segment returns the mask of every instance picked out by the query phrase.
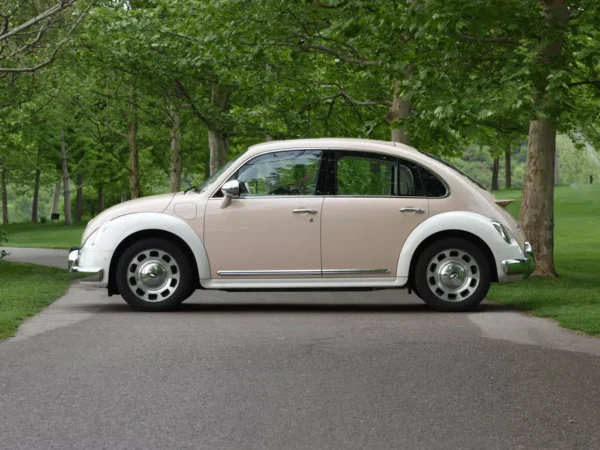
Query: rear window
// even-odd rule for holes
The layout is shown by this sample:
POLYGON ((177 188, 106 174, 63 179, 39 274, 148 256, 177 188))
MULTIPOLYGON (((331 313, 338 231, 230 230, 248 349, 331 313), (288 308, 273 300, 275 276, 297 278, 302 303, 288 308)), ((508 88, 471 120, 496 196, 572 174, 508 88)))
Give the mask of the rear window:
POLYGON ((420 170, 423 187, 425 192, 425 196, 431 198, 438 198, 443 197, 447 195, 447 189, 445 185, 437 176, 433 174, 429 171, 422 167, 421 166, 420 170))
POLYGON ((443 164, 461 175, 466 178, 481 189, 486 190, 486 188, 479 183, 461 170, 456 167, 443 159, 437 156, 427 153, 428 152, 419 151, 420 153, 425 155, 434 160, 443 164))

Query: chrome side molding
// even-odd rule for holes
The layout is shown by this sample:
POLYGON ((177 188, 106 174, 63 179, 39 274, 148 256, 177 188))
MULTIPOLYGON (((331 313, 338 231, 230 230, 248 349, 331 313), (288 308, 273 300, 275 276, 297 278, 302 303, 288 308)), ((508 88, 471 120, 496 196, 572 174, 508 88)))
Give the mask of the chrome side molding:
POLYGON ((220 276, 285 276, 296 275, 300 276, 311 275, 345 275, 360 274, 364 275, 375 274, 389 274, 391 270, 385 269, 328 269, 324 270, 314 269, 308 269, 306 270, 251 270, 247 271, 229 270, 220 270, 216 273, 220 276))

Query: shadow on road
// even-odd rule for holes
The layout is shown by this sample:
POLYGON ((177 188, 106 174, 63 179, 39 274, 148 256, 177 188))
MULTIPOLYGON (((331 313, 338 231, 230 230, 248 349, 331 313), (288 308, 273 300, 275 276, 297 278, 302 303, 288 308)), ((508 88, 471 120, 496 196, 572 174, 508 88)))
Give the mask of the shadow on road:
MULTIPOLYGON (((196 313, 206 314, 211 313, 305 313, 309 314, 314 313, 320 314, 325 313, 331 314, 346 313, 367 313, 384 314, 395 313, 399 314, 416 313, 443 314, 437 312, 424 304, 328 304, 264 303, 229 303, 225 304, 183 303, 179 308, 167 314, 196 313)), ((124 303, 102 304, 94 303, 74 305, 69 309, 76 309, 82 312, 109 313, 140 313, 124 303)), ((499 304, 484 302, 475 312, 502 312, 511 311, 512 308, 499 304)))

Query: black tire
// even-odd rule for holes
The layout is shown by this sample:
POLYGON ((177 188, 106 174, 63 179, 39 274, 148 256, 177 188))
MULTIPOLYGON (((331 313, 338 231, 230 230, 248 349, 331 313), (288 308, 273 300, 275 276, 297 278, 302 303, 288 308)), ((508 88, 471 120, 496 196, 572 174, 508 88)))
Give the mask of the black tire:
POLYGON ((169 240, 158 238, 147 238, 134 243, 123 252, 117 264, 115 278, 117 286, 121 295, 127 303, 135 309, 147 311, 168 311, 174 309, 191 295, 195 289, 192 265, 185 253, 175 244, 169 240), (159 271, 165 271, 158 275, 146 273, 149 271, 153 271, 151 265, 159 271), (151 283, 157 283, 157 286, 147 286, 151 283), (143 282, 144 274, 147 281, 143 282), (164 284, 160 285, 164 277, 164 284), (143 258, 138 261, 136 257, 143 258))
POLYGON ((434 242, 424 250, 418 258, 413 277, 413 284, 415 291, 424 302, 435 310, 443 312, 462 312, 474 310, 483 301, 491 285, 491 278, 490 265, 483 251, 475 243, 461 238, 445 238, 434 242), (451 283, 461 284, 461 282, 466 284, 455 287, 447 287, 451 283), (464 277, 464 281, 460 280, 460 276, 464 277))

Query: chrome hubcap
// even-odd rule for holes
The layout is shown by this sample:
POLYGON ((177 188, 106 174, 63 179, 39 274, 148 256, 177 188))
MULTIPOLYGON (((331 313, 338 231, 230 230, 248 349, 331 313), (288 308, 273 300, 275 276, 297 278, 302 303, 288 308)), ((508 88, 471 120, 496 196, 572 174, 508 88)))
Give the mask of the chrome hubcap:
POLYGON ((150 249, 138 253, 130 262, 128 268, 128 282, 131 290, 135 293, 137 297, 145 301, 152 302, 156 302, 165 300, 171 296, 175 291, 179 282, 180 271, 176 260, 170 255, 162 250, 154 249, 150 249))
POLYGON ((470 297, 475 291, 479 283, 480 277, 480 271, 477 263, 473 257, 465 251, 457 249, 448 249, 440 252, 431 259, 428 265, 427 272, 427 276, 428 284, 433 293, 439 298, 443 300, 454 302, 462 301, 470 297))

